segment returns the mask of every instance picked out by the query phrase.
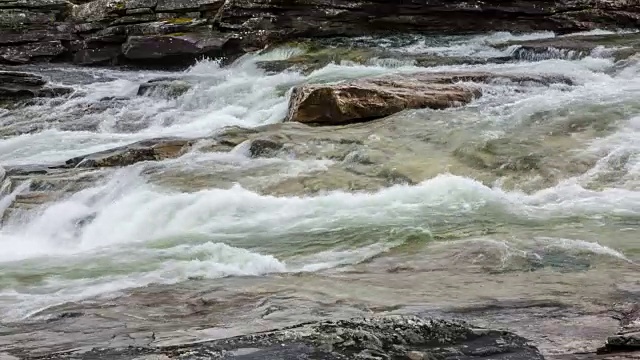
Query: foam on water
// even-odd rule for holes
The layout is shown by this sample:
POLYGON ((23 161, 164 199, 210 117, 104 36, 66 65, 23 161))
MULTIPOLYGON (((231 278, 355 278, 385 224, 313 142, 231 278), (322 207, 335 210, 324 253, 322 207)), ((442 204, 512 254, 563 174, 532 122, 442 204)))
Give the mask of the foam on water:
MULTIPOLYGON (((230 188, 180 192, 150 183, 138 165, 120 169, 103 182, 35 210, 8 217, 0 228, 0 263, 5 271, 0 276, 0 314, 14 320, 52 304, 154 283, 175 283, 194 277, 214 278, 233 275, 258 275, 276 272, 314 271, 362 262, 403 243, 404 239, 388 229, 420 229, 427 235, 445 224, 474 222, 479 219, 509 224, 536 223, 567 218, 596 219, 640 217, 640 158, 638 118, 631 116, 616 131, 587 145, 583 150, 602 159, 590 173, 533 193, 501 190, 466 177, 442 174, 412 186, 399 185, 370 193, 337 191, 319 195, 279 197, 262 195, 237 185, 230 188), (594 190, 587 181, 611 170, 623 168, 623 186, 606 185, 594 190), (42 281, 22 284, 14 274, 42 276, 42 281), (348 244, 349 230, 362 231, 361 237, 348 244)), ((305 76, 291 71, 269 76, 255 66, 255 61, 282 59, 298 54, 299 49, 285 49, 244 57, 227 69, 207 60, 192 67, 185 75, 198 79, 192 89, 175 100, 133 96, 139 84, 162 73, 107 72, 111 80, 78 85, 80 95, 56 106, 46 103, 30 107, 33 122, 52 124, 46 131, 0 139, 0 161, 4 164, 43 163, 64 160, 80 154, 103 150, 138 140, 162 136, 203 137, 230 125, 250 127, 281 121, 286 112, 288 88, 302 82, 325 82, 400 72, 468 70, 536 74, 559 74, 570 77, 577 85, 532 86, 523 91, 509 84, 483 84, 484 96, 465 109, 450 110, 451 114, 471 109, 478 112, 480 120, 495 124, 505 133, 538 112, 580 107, 598 103, 614 105, 636 101, 640 86, 637 64, 611 74, 612 60, 588 57, 579 61, 547 60, 534 63, 496 64, 418 68, 409 63, 374 60, 364 66, 352 63, 332 64, 305 76), (99 121, 95 131, 61 130, 54 121, 75 109, 114 95, 132 97, 121 107, 110 108, 98 116, 86 114, 72 121, 99 121), (132 118, 145 125, 134 132, 121 131, 119 122, 132 118)), ((199 170, 214 163, 222 169, 256 169, 266 165, 283 164, 283 177, 327 169, 331 160, 304 161, 277 159, 249 159, 245 142, 227 154, 205 154, 197 150, 161 164, 199 170)), ((482 53, 493 45, 517 39, 552 37, 548 32, 518 36, 502 33, 433 46, 414 50, 461 56, 498 56, 482 53)), ((25 183, 0 200, 0 215, 17 194, 29 186, 25 183)), ((562 240, 558 244, 606 252, 595 244, 562 240)))

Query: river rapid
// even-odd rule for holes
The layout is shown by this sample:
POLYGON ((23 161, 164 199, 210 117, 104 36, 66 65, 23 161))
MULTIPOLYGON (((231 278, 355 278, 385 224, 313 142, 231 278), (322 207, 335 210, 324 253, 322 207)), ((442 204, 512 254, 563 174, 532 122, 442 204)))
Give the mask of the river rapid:
MULTIPOLYGON (((418 54, 485 59, 507 57, 517 49, 507 42, 555 37, 553 33, 513 34, 499 33, 473 37, 358 40, 396 53, 396 57, 332 63, 311 71, 266 72, 258 64, 303 54, 305 50, 292 45, 247 55, 224 67, 214 61, 203 61, 182 72, 140 71, 59 66, 28 67, 76 90, 71 97, 36 101, 18 109, 0 110, 0 163, 5 169, 51 163, 148 139, 174 137, 198 139, 190 151, 178 158, 105 169, 78 169, 10 177, 0 194, 0 322, 14 326, 80 312, 118 323, 131 322, 138 331, 153 331, 159 343, 224 336, 328 317, 461 306, 498 299, 555 300, 574 303, 614 301, 616 292, 636 289, 640 248, 640 62, 618 62, 603 48, 581 57, 559 52, 544 59, 418 67, 411 57, 418 54), (529 85, 483 83, 483 97, 464 107, 445 110, 410 110, 373 122, 332 128, 279 125, 286 115, 291 88, 297 84, 329 82, 394 73, 459 70, 517 74, 558 74, 570 78, 575 84, 529 85), (245 141, 227 152, 211 151, 211 142, 230 127, 265 129, 288 136, 292 151, 269 157, 251 157, 245 141), (137 96, 140 83, 166 76, 184 78, 193 86, 179 97, 137 96), (177 327, 192 329, 176 334, 177 327)), ((115 326, 77 342, 84 345, 112 341, 115 326)), ((49 349, 69 341, 54 336, 48 341, 31 339, 34 348, 49 349)), ((100 324, 86 319, 87 329, 100 324)))

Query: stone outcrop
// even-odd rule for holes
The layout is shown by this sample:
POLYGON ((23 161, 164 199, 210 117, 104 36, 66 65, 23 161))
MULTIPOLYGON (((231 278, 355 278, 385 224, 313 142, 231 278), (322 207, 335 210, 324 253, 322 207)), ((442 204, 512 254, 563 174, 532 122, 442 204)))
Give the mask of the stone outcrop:
POLYGON ((355 2, 329 2, 322 0, 296 1, 288 0, 95 0, 1 0, 0 5, 0 63, 17 64, 41 61, 66 61, 84 65, 99 64, 127 64, 148 65, 149 60, 161 65, 184 65, 203 57, 233 58, 246 51, 260 48, 269 43, 304 37, 350 36, 406 32, 453 34, 494 31, 521 31, 552 30, 562 33, 600 28, 637 27, 640 23, 640 6, 636 1, 578 0, 504 2, 496 0, 473 2, 432 0, 416 3, 387 0, 371 0, 355 2))
POLYGON ((523 338, 508 332, 474 328, 466 324, 408 316, 388 316, 376 318, 358 318, 347 320, 327 321, 304 324, 278 330, 225 339, 164 347, 116 348, 102 348, 76 353, 62 353, 47 355, 47 359, 83 359, 106 358, 116 360, 133 359, 216 359, 275 360, 314 359, 336 360, 343 359, 409 359, 413 360, 436 359, 449 359, 466 360, 479 359, 524 360, 542 360, 543 356, 523 338))
POLYGON ((480 89, 470 85, 456 84, 460 82, 484 82, 501 79, 518 82, 532 82, 542 84, 558 82, 570 84, 570 79, 555 76, 545 77, 494 74, 486 73, 434 73, 428 72, 362 79, 346 83, 311 85, 303 85, 294 88, 291 96, 289 112, 285 120, 318 125, 337 125, 372 120, 390 115, 406 109, 417 109, 421 108, 442 109, 466 104, 481 95, 480 89))
POLYGON ((38 75, 23 72, 7 71, 0 71, 0 100, 16 100, 37 97, 48 97, 65 95, 74 91, 70 88, 62 87, 49 86, 44 78, 38 75))

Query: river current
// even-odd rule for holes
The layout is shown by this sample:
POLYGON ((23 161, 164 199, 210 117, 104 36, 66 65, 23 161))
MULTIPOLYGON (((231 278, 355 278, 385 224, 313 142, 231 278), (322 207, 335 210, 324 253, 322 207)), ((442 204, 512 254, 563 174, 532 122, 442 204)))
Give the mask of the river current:
MULTIPOLYGON (((419 67, 401 55, 393 59, 370 58, 365 64, 342 61, 305 73, 297 71, 270 73, 256 65, 261 61, 286 59, 304 51, 293 46, 247 55, 224 68, 214 61, 203 61, 182 72, 138 71, 57 66, 34 68, 58 83, 76 88, 73 97, 36 102, 18 110, 0 110, 0 164, 5 167, 52 163, 146 139, 176 137, 201 139, 191 151, 175 159, 141 163, 117 169, 91 170, 15 179, 0 201, 0 320, 13 323, 40 317, 53 307, 90 301, 107 302, 149 287, 172 293, 210 289, 213 299, 279 295, 271 312, 282 311, 268 325, 332 314, 332 302, 340 300, 354 306, 334 312, 350 315, 358 306, 383 307, 469 303, 489 298, 599 297, 615 285, 636 281, 640 249, 640 63, 619 64, 602 49, 582 58, 566 54, 537 61, 419 67), (206 151, 207 141, 231 126, 250 128, 283 122, 291 88, 297 84, 334 81, 401 72, 456 70, 527 74, 558 74, 570 78, 575 85, 521 86, 505 83, 483 84, 483 97, 460 109, 406 111, 382 120, 327 132, 328 144, 316 154, 313 147, 286 156, 251 158, 244 143, 227 152, 206 151), (540 171, 534 173, 493 171, 470 166, 467 157, 479 144, 492 144, 496 161, 514 154, 536 155, 540 171), (136 95, 140 83, 163 76, 181 77, 193 82, 193 87, 177 99, 136 95), (410 177, 408 183, 378 183, 344 164, 365 154, 373 163, 410 177), (20 207, 13 201, 31 191, 59 194, 48 200, 20 207), (353 137, 359 140, 346 157, 326 156, 353 137)), ((501 33, 455 38, 416 38, 406 41, 360 39, 402 54, 489 58, 509 55, 514 49, 499 46, 510 41, 553 37, 552 32, 518 35, 501 33)), ((258 319, 238 316, 223 326, 234 330, 258 319)), ((296 127, 294 135, 304 139, 305 130, 296 127)), ((132 307, 131 316, 148 316, 132 307)))

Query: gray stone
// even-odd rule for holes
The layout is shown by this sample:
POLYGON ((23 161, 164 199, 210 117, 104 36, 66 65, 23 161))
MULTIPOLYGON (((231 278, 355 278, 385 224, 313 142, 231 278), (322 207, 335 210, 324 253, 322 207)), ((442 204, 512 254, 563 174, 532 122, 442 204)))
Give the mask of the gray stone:
POLYGON ((527 340, 509 332, 489 330, 479 332, 467 324, 402 316, 386 316, 374 318, 359 318, 348 320, 325 321, 294 326, 285 329, 192 344, 157 347, 98 348, 80 353, 56 354, 49 359, 73 359, 82 360, 106 358, 116 360, 139 358, 148 359, 153 355, 164 356, 171 359, 218 359, 273 360, 316 359, 330 360, 349 359, 407 359, 407 354, 422 353, 425 359, 453 359, 462 360, 485 359, 518 360, 543 360, 544 358, 536 348, 528 344, 527 340))
POLYGON ((115 62, 120 54, 120 46, 114 45, 116 46, 104 46, 99 48, 91 49, 82 49, 78 51, 74 54, 73 63, 81 65, 89 65, 109 63, 115 62))
POLYGON ((81 5, 75 6, 71 13, 70 19, 76 23, 90 23, 108 20, 112 20, 118 17, 118 14, 124 14, 125 10, 125 4, 124 0, 96 0, 81 5))
POLYGON ((68 1, 64 0, 11 0, 9 1, 0 1, 0 8, 23 8, 32 9, 55 10, 65 10, 72 7, 74 5, 68 1))
POLYGON ((181 11, 207 9, 216 9, 220 7, 224 2, 224 0, 158 0, 156 11, 160 12, 164 11, 168 12, 173 11, 181 11))
POLYGON ((55 14, 51 13, 34 12, 27 10, 21 10, 11 9, 5 10, 3 9, 0 13, 0 28, 18 29, 31 25, 41 25, 52 24, 55 20, 55 14))
POLYGON ((67 50, 61 43, 59 40, 29 43, 22 45, 0 47, 0 63, 3 62, 13 64, 22 64, 31 62, 37 60, 47 60, 62 54, 67 50))
POLYGON ((124 5, 125 9, 150 8, 154 8, 157 4, 157 0, 127 0, 124 5))
POLYGON ((152 9, 150 8, 137 8, 133 9, 130 9, 126 10, 126 14, 129 15, 149 14, 153 14, 154 13, 152 9))
POLYGON ((187 92, 192 87, 189 83, 185 81, 177 79, 167 79, 161 78, 159 79, 154 79, 140 85, 137 94, 139 96, 156 96, 168 98, 175 98, 180 96, 187 92))
POLYGON ((64 95, 71 93, 73 89, 61 87, 52 87, 46 86, 47 82, 41 76, 29 73, 9 71, 0 71, 0 99, 21 99, 37 97, 48 97, 64 95))
POLYGON ((154 21, 157 19, 156 18, 155 14, 140 14, 138 15, 131 15, 123 16, 118 18, 111 24, 112 26, 117 25, 137 23, 141 23, 154 21))
POLYGON ((179 56, 194 57, 200 55, 221 55, 225 47, 232 38, 228 35, 216 33, 202 34, 193 34, 149 36, 131 36, 123 46, 122 51, 125 57, 132 60, 155 59, 160 59, 172 56, 179 56))

